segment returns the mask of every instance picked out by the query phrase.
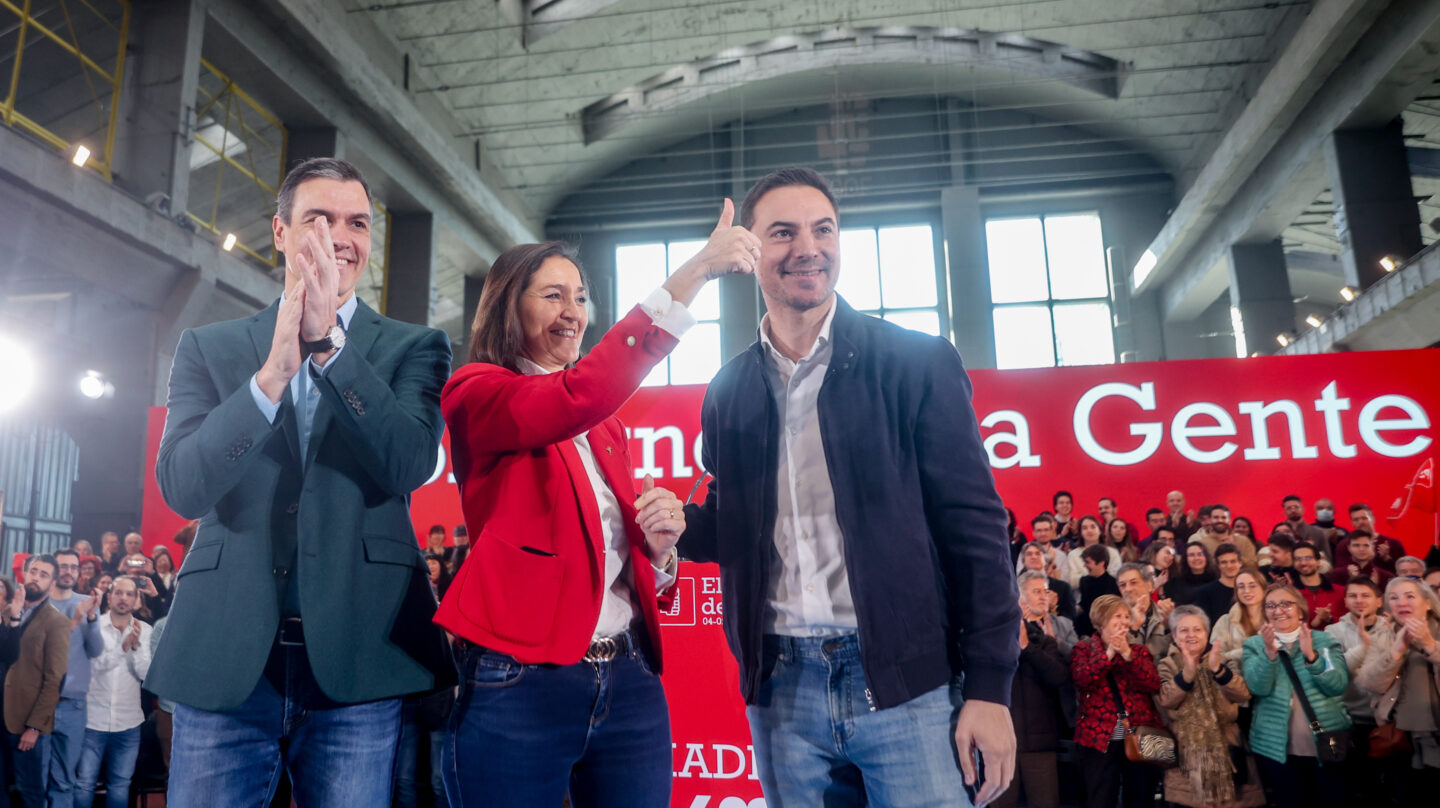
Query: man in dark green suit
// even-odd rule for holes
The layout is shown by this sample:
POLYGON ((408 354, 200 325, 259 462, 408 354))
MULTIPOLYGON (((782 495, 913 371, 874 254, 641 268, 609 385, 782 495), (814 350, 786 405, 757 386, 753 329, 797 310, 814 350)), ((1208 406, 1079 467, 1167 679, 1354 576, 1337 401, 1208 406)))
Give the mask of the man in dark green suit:
POLYGON ((276 246, 286 256, 286 290, 279 302, 248 318, 185 331, 171 370, 167 419, 156 474, 167 503, 180 514, 201 521, 178 575, 177 595, 145 687, 177 703, 168 804, 179 808, 263 804, 256 795, 273 792, 282 764, 288 771, 299 806, 389 806, 392 765, 401 722, 401 696, 454 684, 454 671, 443 636, 431 622, 435 605, 408 513, 408 495, 432 474, 443 425, 437 403, 452 357, 447 337, 440 331, 383 318, 355 297, 353 289, 370 256, 371 195, 358 170, 342 160, 316 159, 295 166, 280 188, 273 226, 276 246))

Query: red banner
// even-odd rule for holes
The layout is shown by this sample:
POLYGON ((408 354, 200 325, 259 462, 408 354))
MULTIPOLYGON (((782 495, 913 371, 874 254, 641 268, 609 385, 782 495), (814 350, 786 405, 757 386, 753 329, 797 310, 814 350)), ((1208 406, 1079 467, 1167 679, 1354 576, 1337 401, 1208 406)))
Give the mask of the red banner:
MULTIPOLYGON (((1074 493, 1076 514, 1094 513, 1099 497, 1113 497, 1123 518, 1141 526, 1148 507, 1163 507, 1167 491, 1184 490, 1190 507, 1223 502, 1234 516, 1248 516, 1262 539, 1282 516, 1281 499, 1296 493, 1309 505, 1322 496, 1334 499, 1341 524, 1351 503, 1369 504, 1383 533, 1402 539, 1411 553, 1423 556, 1436 537, 1435 418, 1440 410, 1440 349, 1244 359, 1219 359, 1017 371, 973 371, 974 405, 1000 492, 1025 528, 1059 488, 1074 493)), ((674 746, 675 805, 687 808, 763 808, 733 663, 723 641, 717 567, 682 564, 679 597, 663 617, 674 746)), ((699 415, 703 386, 641 389, 621 410, 638 479, 649 473, 684 498, 701 478, 699 415)), ((435 475, 411 500, 418 542, 430 524, 458 525, 462 522, 446 442, 435 475)), ((154 484, 153 464, 163 423, 163 409, 151 413, 143 530, 148 544, 169 539, 185 522, 165 507, 154 484)))

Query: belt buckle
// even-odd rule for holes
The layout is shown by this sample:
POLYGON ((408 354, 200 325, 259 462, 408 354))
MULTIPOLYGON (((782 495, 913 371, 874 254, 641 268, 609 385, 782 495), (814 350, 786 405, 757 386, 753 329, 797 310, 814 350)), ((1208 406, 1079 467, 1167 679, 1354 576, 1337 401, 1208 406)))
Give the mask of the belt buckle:
POLYGON ((594 639, 582 660, 589 662, 612 661, 617 655, 619 650, 619 644, 616 638, 607 636, 594 639))
POLYGON ((300 618, 284 618, 281 622, 277 638, 278 645, 291 647, 304 645, 302 623, 300 618))

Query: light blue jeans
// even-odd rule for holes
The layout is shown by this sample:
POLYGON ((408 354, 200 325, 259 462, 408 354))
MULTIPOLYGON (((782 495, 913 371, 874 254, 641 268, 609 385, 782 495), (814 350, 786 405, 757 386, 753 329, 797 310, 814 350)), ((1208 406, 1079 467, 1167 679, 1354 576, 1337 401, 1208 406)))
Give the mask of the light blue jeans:
POLYGON ((946 684, 903 704, 884 710, 871 711, 856 634, 813 638, 765 637, 764 664, 775 663, 771 674, 747 709, 759 777, 768 808, 871 806, 875 808, 927 808, 943 806, 969 806, 952 739, 961 701, 958 691, 946 684))
POLYGON ((47 792, 49 808, 69 808, 75 801, 73 790, 76 774, 85 744, 87 705, 85 698, 61 698, 57 703, 51 739, 51 754, 48 772, 48 785, 47 792))
POLYGON ((283 769, 289 772, 295 803, 308 808, 390 808, 394 765, 401 726, 401 698, 354 704, 337 704, 326 699, 315 682, 303 646, 277 647, 267 664, 267 671, 245 702, 230 712, 212 712, 180 704, 176 706, 167 804, 173 808, 263 808, 268 805, 283 769))
POLYGON ((137 760, 141 737, 141 729, 138 725, 131 729, 115 732, 107 732, 89 729, 85 730, 83 750, 74 781, 73 805, 77 808, 91 808, 95 789, 103 764, 106 786, 105 808, 128 808, 130 786, 137 760))

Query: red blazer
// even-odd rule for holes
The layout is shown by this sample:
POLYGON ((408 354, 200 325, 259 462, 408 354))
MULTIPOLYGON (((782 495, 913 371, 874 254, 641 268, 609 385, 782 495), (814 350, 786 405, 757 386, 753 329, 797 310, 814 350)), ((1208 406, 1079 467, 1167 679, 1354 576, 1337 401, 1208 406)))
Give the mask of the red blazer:
POLYGON ((596 498, 572 438, 586 433, 598 467, 616 495, 627 534, 636 598, 659 665, 660 640, 654 576, 634 507, 636 487, 623 427, 614 413, 632 395, 648 372, 677 345, 676 338, 655 325, 638 306, 609 330, 596 347, 571 369, 532 377, 487 363, 470 363, 455 373, 443 388, 440 408, 449 431, 454 470, 470 539, 470 552, 440 606, 434 621, 460 638, 512 656, 524 664, 579 662, 588 649, 601 610, 605 548, 596 498))
POLYGON ((1072 649, 1070 662, 1071 676, 1079 698, 1079 713, 1073 740, 1076 744, 1102 752, 1107 749, 1119 714, 1108 679, 1113 676, 1129 714, 1131 727, 1146 726, 1161 728, 1166 727, 1153 703, 1153 697, 1160 691, 1160 679, 1153 658, 1144 645, 1131 644, 1131 659, 1128 663, 1120 655, 1107 659, 1103 645, 1097 635, 1080 642, 1072 649))

